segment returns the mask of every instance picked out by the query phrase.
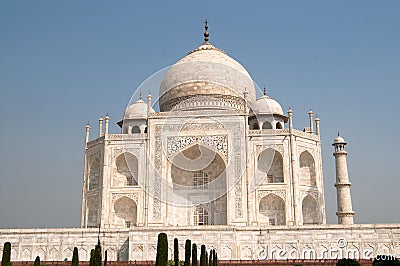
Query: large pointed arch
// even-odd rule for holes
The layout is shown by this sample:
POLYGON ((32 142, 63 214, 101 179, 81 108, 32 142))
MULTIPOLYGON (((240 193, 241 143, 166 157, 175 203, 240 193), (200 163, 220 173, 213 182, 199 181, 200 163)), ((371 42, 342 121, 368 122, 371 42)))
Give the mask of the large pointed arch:
POLYGON ((135 201, 125 196, 123 196, 115 201, 114 204, 114 211, 116 218, 116 222, 125 227, 129 228, 137 225, 137 205, 135 201))
MULTIPOLYGON (((174 156, 171 160, 171 177, 173 193, 195 205, 194 211, 189 215, 193 218, 188 219, 188 225, 203 225, 206 223, 210 225, 223 225, 227 224, 227 199, 226 194, 227 190, 226 165, 224 160, 220 153, 212 150, 208 147, 196 144, 186 148, 174 156), (207 202, 207 210, 202 207, 198 207, 207 202)), ((185 208, 186 211, 190 212, 190 208, 185 208)))
POLYGON ((121 154, 115 160, 117 172, 115 177, 114 180, 114 186, 137 186, 138 184, 138 160, 136 156, 130 153, 126 152, 121 154))
POLYGON ((316 176, 315 161, 312 155, 307 151, 305 151, 300 154, 299 163, 300 161, 300 184, 303 185, 316 186, 316 176))
POLYGON ((302 202, 302 210, 303 220, 303 224, 316 224, 320 223, 319 213, 317 201, 312 197, 312 196, 309 195, 305 196, 302 202))
POLYGON ((270 225, 286 225, 286 219, 285 204, 284 200, 280 197, 272 193, 270 193, 261 199, 259 205, 259 212, 261 216, 261 220, 265 220, 270 225))
POLYGON ((89 167, 89 176, 88 189, 90 190, 99 188, 100 184, 100 171, 101 173, 100 164, 100 159, 98 158, 93 158, 95 159, 91 160, 89 167))
POLYGON ((262 151, 258 158, 258 170, 265 175, 262 177, 263 183, 284 183, 283 158, 280 152, 271 148, 262 151))

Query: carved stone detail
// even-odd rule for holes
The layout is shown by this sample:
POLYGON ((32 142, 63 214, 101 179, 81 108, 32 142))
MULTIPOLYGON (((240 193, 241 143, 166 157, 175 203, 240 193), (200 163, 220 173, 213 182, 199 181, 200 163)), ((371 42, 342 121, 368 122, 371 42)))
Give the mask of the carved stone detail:
POLYGON ((258 202, 264 197, 270 194, 273 194, 278 196, 283 199, 286 203, 286 191, 284 190, 261 190, 257 191, 257 200, 258 202))
POLYGON ((257 158, 261 152, 270 148, 271 149, 273 149, 281 153, 282 157, 284 157, 284 149, 283 144, 274 144, 270 145, 256 145, 256 152, 257 158))
POLYGON ((302 190, 301 189, 300 196, 302 201, 307 195, 313 196, 312 197, 318 202, 319 197, 319 193, 318 191, 302 190))
POLYGON ((114 202, 119 199, 123 197, 127 197, 135 201, 136 204, 138 204, 138 200, 139 198, 138 193, 114 193, 113 192, 112 197, 113 202, 114 202))

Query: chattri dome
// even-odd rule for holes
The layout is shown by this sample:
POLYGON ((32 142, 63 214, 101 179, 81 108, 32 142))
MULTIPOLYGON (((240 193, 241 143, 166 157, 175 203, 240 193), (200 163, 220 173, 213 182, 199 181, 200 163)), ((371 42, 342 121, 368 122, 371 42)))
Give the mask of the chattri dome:
POLYGON ((127 107, 125 111, 124 118, 122 119, 147 119, 148 115, 148 104, 143 101, 144 100, 139 99, 139 100, 131 104, 127 107))
POLYGON ((253 112, 256 114, 272 114, 284 116, 283 110, 280 104, 274 99, 266 95, 264 95, 255 101, 253 108, 253 112))
POLYGON ((213 46, 208 40, 208 31, 204 43, 174 64, 168 71, 164 77, 160 86, 159 99, 160 111, 182 110, 215 108, 222 109, 243 109, 243 103, 244 93, 247 92, 246 97, 249 102, 253 103, 256 99, 255 94, 255 87, 251 77, 244 67, 235 60, 227 55, 224 51, 213 46))

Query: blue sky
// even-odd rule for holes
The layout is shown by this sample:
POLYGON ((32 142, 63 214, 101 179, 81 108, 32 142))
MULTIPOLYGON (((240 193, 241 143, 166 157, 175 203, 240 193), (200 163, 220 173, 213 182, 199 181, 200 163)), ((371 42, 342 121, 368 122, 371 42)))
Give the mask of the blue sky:
POLYGON ((112 120, 111 132, 118 133, 118 127, 114 124, 121 118, 134 90, 151 74, 172 64, 202 43, 203 22, 206 17, 210 20, 210 41, 243 64, 258 85, 267 84, 270 94, 281 103, 286 111, 290 105, 294 112, 294 126, 300 130, 307 125, 307 113, 310 106, 321 119, 326 207, 328 223, 336 223, 336 197, 333 185, 335 177, 331 143, 339 130, 348 143, 348 161, 356 223, 373 223, 400 222, 400 201, 397 193, 400 186, 400 175, 398 170, 400 126, 396 118, 400 92, 400 1, 394 1, 196 1, 7 1, 0 1, 0 227, 79 227, 83 160, 84 128, 88 120, 94 128, 99 115, 109 113, 112 120))

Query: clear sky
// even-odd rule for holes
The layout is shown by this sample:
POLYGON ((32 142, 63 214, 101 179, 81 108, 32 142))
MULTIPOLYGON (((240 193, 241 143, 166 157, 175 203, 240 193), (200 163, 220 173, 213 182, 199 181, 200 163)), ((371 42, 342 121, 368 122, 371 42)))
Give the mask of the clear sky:
POLYGON ((60 1, 48 0, 34 1, 2 0, 0 7, 0 227, 79 227, 80 219, 84 132, 87 121, 91 122, 94 136, 99 115, 109 112, 112 124, 111 131, 118 134, 119 130, 115 123, 120 119, 133 92, 151 74, 172 64, 202 43, 203 22, 206 17, 210 20, 210 41, 243 64, 258 84, 268 84, 269 94, 281 103, 286 111, 290 105, 294 112, 294 126, 300 130, 307 126, 307 113, 310 107, 320 116, 322 136, 327 223, 336 223, 336 205, 334 161, 331 144, 338 130, 348 143, 348 160, 355 220, 359 223, 388 223, 400 222, 399 171, 400 127, 396 113, 400 96, 400 1, 128 1, 60 1))

